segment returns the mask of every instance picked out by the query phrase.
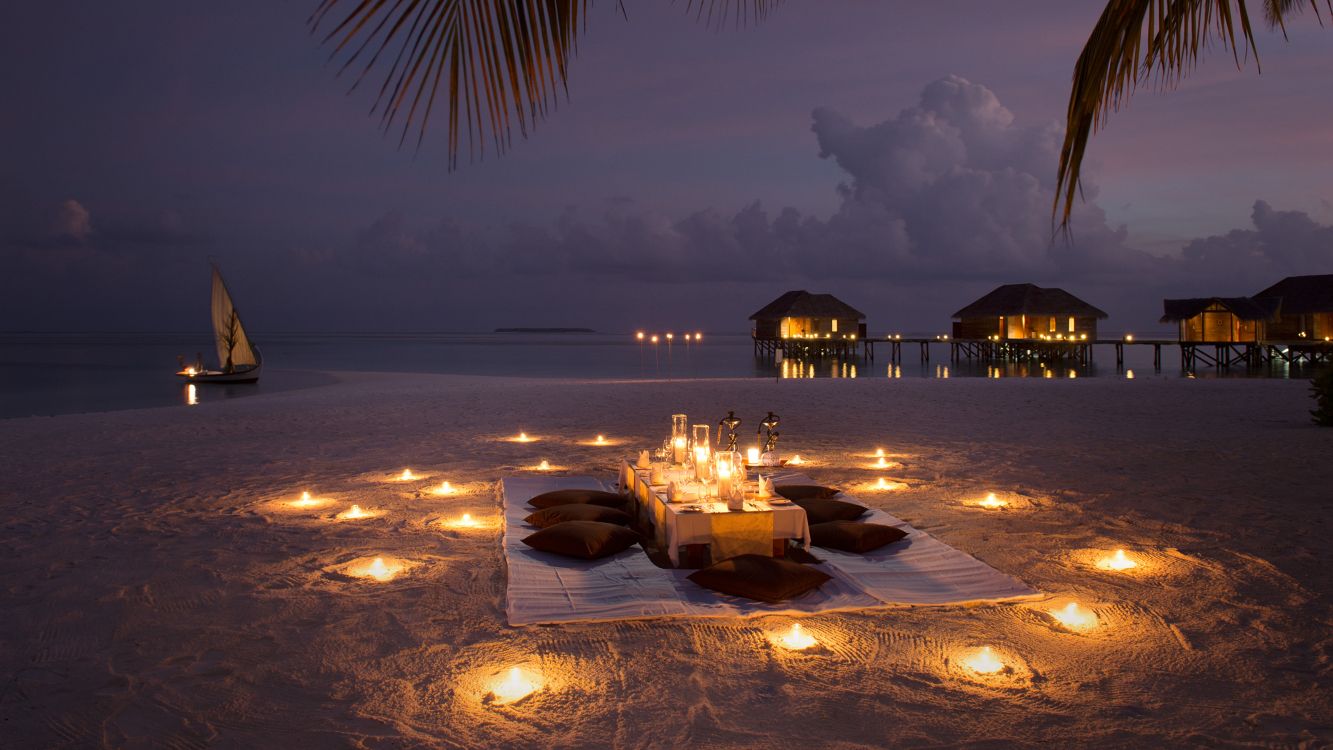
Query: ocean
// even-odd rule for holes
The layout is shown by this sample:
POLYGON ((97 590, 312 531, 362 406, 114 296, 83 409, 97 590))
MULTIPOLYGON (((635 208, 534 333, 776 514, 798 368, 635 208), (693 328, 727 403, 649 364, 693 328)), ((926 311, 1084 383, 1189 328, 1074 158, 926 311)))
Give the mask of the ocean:
MULTIPOLYGON (((212 338, 207 333, 75 333, 0 333, 0 418, 190 405, 332 383, 329 371, 424 372, 476 375, 603 379, 989 377, 1098 378, 1183 377, 1176 347, 1163 347, 1161 372, 1154 372, 1151 346, 1127 346, 1124 368, 1117 368, 1113 346, 1097 346, 1090 366, 950 362, 947 344, 932 345, 931 361, 922 363, 917 344, 903 344, 901 363, 890 364, 887 345, 879 344, 875 361, 864 358, 781 364, 754 357, 749 333, 704 333, 701 342, 639 343, 631 333, 253 333, 264 357, 264 378, 256 385, 199 386, 192 391, 175 376, 179 356, 192 363, 199 352, 207 363, 212 359, 212 338)), ((1257 372, 1260 377, 1310 377, 1308 372, 1281 368, 1257 372)), ((1197 377, 1257 375, 1236 367, 1227 373, 1199 370, 1197 377)))

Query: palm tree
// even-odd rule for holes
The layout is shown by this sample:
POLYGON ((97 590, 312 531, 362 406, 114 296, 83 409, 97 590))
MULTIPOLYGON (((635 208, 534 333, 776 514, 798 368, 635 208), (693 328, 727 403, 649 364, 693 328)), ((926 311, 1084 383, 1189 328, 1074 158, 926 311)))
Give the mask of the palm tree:
MULTIPOLYGON (((1171 88, 1197 65, 1202 49, 1214 38, 1231 52, 1238 69, 1252 53, 1258 68, 1259 60, 1246 0, 1221 0, 1109 0, 1075 66, 1067 113, 1066 129, 1058 170, 1054 212, 1061 212, 1061 228, 1067 228, 1080 180, 1081 165, 1089 138, 1096 129, 1105 124, 1109 114, 1123 106, 1141 81, 1155 77, 1162 88, 1171 88)), ((1265 17, 1270 27, 1285 30, 1284 19, 1307 5, 1319 16, 1318 0, 1263 0, 1265 17)), ((1324 1, 1333 15, 1333 0, 1324 1)))
MULTIPOLYGON (((332 25, 322 38, 333 47, 333 58, 344 57, 339 73, 355 69, 355 90, 378 65, 387 67, 372 108, 387 131, 401 118, 400 147, 415 127, 418 147, 440 92, 446 95, 449 167, 456 168, 462 133, 466 129, 469 155, 485 154, 487 137, 498 154, 511 145, 514 128, 523 136, 556 105, 560 92, 567 94, 568 67, 586 23, 589 0, 320 0, 309 21, 313 31, 332 25)), ((1195 67, 1205 46, 1215 39, 1231 52, 1238 68, 1251 55, 1259 62, 1247 0, 1109 0, 1075 65, 1053 210, 1066 228, 1080 183, 1081 165, 1090 136, 1125 102, 1142 80, 1154 77, 1164 89, 1173 86, 1195 67)), ((688 0, 686 10, 711 25, 760 20, 782 0, 688 0)), ((1284 19, 1308 5, 1318 16, 1320 0, 1262 0, 1268 26, 1285 30, 1284 19)), ((1333 16, 1333 0, 1323 1, 1333 16)))
MULTIPOLYGON (((333 45, 333 57, 344 57, 339 73, 356 70, 353 91, 377 65, 387 67, 372 108, 387 132, 401 118, 400 147, 415 126, 418 147, 440 92, 447 98, 449 168, 456 168, 462 132, 466 129, 469 154, 485 153, 487 137, 498 154, 509 147, 515 127, 522 137, 556 105, 560 92, 567 94, 568 65, 576 50, 577 36, 585 29, 589 0, 321 0, 309 20, 313 33, 331 25, 322 40, 333 45)), ((688 0, 686 10, 708 25, 742 24, 750 20, 762 20, 780 0, 688 0)))

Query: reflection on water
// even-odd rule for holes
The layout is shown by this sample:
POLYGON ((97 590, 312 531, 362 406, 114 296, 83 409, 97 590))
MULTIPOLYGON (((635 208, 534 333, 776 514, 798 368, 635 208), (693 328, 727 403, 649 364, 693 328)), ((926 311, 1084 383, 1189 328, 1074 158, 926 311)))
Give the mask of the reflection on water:
POLYGON ((756 354, 749 334, 719 334, 666 337, 618 334, 312 333, 255 333, 268 365, 260 384, 198 384, 193 390, 174 375, 182 355, 188 360, 213 348, 207 334, 0 333, 0 418, 178 405, 207 409, 211 402, 333 382, 327 371, 430 372, 469 375, 666 380, 723 377, 749 377, 791 379, 830 378, 1039 378, 1246 377, 1309 378, 1315 370, 1279 361, 1258 370, 1199 368, 1194 375, 1182 373, 1172 352, 1163 352, 1164 368, 1153 368, 1152 346, 1124 346, 1124 367, 1117 367, 1112 345, 1095 346, 1093 360, 1087 364, 1035 361, 1009 362, 949 359, 950 349, 943 336, 929 347, 929 357, 914 343, 903 348, 900 360, 892 361, 883 345, 877 359, 858 357, 804 361, 788 359, 778 362, 756 354))

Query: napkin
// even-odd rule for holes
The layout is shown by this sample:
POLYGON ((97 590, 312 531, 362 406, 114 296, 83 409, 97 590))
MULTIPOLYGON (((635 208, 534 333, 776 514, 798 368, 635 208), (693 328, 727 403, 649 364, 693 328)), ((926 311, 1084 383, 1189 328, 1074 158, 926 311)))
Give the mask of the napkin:
POLYGON ((661 485, 665 483, 665 476, 664 465, 661 463, 654 463, 651 465, 650 484, 653 485, 661 485))
POLYGON ((768 498, 772 496, 772 482, 770 478, 766 478, 761 474, 758 478, 758 484, 757 497, 762 498, 768 498))
POLYGON ((678 492, 676 483, 673 481, 668 484, 667 489, 667 497, 668 503, 673 503, 677 502, 677 492, 678 492))
POLYGON ((636 464, 636 467, 642 469, 647 469, 651 467, 651 460, 649 451, 645 449, 640 451, 636 464))

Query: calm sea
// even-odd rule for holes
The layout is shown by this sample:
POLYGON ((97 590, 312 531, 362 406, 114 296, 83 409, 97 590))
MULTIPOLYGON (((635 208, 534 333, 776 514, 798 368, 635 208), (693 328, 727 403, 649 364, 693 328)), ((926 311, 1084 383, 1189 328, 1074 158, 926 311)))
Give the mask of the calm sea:
MULTIPOLYGON (((1045 367, 1027 364, 950 363, 947 345, 932 345, 931 362, 921 363, 918 344, 904 344, 900 365, 890 365, 887 346, 879 345, 876 359, 777 364, 754 358, 749 334, 705 334, 702 342, 638 343, 631 334, 317 333, 259 333, 254 335, 262 350, 266 367, 258 385, 198 386, 192 397, 199 403, 327 384, 335 380, 322 371, 424 372, 561 378, 670 379, 725 377, 906 378, 983 377, 1127 377, 1181 377, 1178 348, 1163 347, 1161 373, 1153 371, 1151 346, 1127 346, 1124 370, 1116 367, 1113 346, 1098 347, 1089 367, 1045 367)), ((191 400, 189 389, 173 375, 180 355, 192 362, 199 352, 210 362, 212 342, 207 334, 82 333, 0 333, 0 418, 181 405, 191 400)), ((1279 369, 1261 374, 1267 377, 1309 377, 1309 373, 1279 369)), ((1197 373, 1201 377, 1216 375, 1210 370, 1197 373)), ((1229 374, 1244 377, 1243 367, 1229 374)))

